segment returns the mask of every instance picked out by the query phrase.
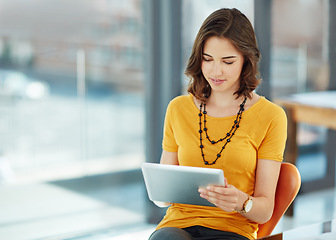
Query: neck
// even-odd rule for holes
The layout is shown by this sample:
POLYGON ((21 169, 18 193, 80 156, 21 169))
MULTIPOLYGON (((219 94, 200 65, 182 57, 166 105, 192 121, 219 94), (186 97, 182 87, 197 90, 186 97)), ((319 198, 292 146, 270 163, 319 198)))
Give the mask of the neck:
POLYGON ((234 107, 238 105, 243 101, 244 97, 242 97, 236 98, 236 95, 228 95, 212 93, 209 98, 206 104, 215 107, 221 108, 234 107))

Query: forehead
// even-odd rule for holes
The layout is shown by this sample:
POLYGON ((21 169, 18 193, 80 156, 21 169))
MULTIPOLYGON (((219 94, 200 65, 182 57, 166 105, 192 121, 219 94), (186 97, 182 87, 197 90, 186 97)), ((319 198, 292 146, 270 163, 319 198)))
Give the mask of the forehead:
POLYGON ((240 51, 235 47, 229 39, 225 38, 220 38, 216 36, 212 36, 205 41, 203 49, 203 53, 209 54, 209 55, 213 56, 222 55, 220 56, 227 55, 242 55, 240 51))

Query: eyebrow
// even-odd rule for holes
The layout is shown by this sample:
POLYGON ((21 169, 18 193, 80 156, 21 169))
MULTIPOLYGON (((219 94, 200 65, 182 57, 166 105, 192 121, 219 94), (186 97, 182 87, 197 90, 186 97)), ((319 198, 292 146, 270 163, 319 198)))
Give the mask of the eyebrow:
MULTIPOLYGON (((237 58, 237 56, 226 56, 224 57, 220 58, 222 59, 226 59, 237 58)), ((208 56, 209 57, 213 57, 210 55, 205 53, 201 53, 204 55, 208 56)))

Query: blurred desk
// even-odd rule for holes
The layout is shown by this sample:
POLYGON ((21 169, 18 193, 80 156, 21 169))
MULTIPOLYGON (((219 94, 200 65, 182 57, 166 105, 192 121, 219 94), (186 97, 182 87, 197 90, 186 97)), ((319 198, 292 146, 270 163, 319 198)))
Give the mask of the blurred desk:
POLYGON ((336 238, 336 220, 332 220, 330 221, 326 221, 326 222, 309 225, 304 227, 300 227, 296 229, 285 231, 282 233, 276 234, 271 236, 258 239, 259 240, 335 240, 336 238))
MULTIPOLYGON (((323 92, 315 92, 295 94, 283 98, 277 99, 274 102, 278 104, 284 108, 287 114, 288 120, 288 137, 286 146, 285 157, 284 156, 286 162, 296 163, 298 146, 297 145, 297 123, 304 123, 321 126, 334 130, 336 130, 336 91, 325 91, 323 92)), ((335 131, 329 131, 328 138, 326 142, 327 156, 327 169, 324 178, 302 183, 300 192, 306 192, 316 190, 323 188, 335 187, 335 176, 336 138, 335 131)))

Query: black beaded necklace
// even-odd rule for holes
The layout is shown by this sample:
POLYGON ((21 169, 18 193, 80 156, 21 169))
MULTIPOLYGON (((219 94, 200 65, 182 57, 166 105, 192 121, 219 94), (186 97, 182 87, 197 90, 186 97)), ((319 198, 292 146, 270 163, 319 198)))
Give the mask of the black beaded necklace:
POLYGON ((216 163, 219 158, 220 158, 223 151, 228 143, 231 142, 231 139, 239 127, 240 122, 242 117, 242 112, 243 114, 245 104, 247 100, 247 99, 246 95, 245 97, 236 116, 236 118, 233 124, 233 125, 228 133, 226 133, 225 137, 218 139, 220 140, 214 141, 216 140, 211 140, 209 136, 208 135, 208 130, 206 126, 206 121, 207 123, 206 116, 207 112, 206 111, 206 104, 202 102, 200 106, 200 113, 198 114, 199 118, 199 123, 200 129, 199 127, 200 141, 200 148, 203 161, 205 165, 212 165, 216 163), (204 130, 206 137, 211 144, 216 144, 224 141, 224 145, 221 148, 221 149, 217 155, 215 160, 211 162, 206 161, 203 149, 204 149, 202 134, 204 130), (203 117, 204 128, 202 130, 202 115, 203 117))

